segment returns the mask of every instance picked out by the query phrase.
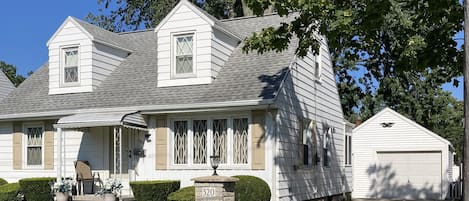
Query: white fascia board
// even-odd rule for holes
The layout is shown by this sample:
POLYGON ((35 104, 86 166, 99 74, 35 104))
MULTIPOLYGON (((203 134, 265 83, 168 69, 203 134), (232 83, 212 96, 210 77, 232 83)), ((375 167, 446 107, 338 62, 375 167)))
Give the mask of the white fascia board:
POLYGON ((165 17, 155 28, 154 32, 158 32, 161 27, 168 22, 168 21, 176 12, 182 5, 185 5, 195 13, 201 17, 203 19, 209 24, 212 26, 216 23, 203 13, 201 12, 196 8, 193 7, 196 6, 186 0, 181 0, 165 17))
POLYGON ((49 46, 49 45, 54 38, 61 32, 65 25, 69 22, 71 22, 81 30, 89 39, 93 41, 94 39, 94 37, 89 33, 81 26, 80 26, 78 22, 75 21, 73 17, 69 16, 67 18, 61 25, 57 30, 47 42, 46 45, 49 46))
POLYGON ((221 102, 187 104, 163 105, 153 105, 141 106, 125 107, 105 108, 85 109, 65 110, 45 112, 25 113, 10 114, 0 115, 0 122, 4 121, 8 121, 20 119, 34 118, 45 117, 53 117, 61 116, 84 113, 114 112, 129 112, 141 111, 142 114, 171 112, 172 113, 179 111, 188 111, 192 110, 196 111, 211 110, 218 108, 235 107, 244 107, 264 105, 269 105, 273 103, 273 99, 262 100, 261 98, 256 100, 231 101, 221 102))

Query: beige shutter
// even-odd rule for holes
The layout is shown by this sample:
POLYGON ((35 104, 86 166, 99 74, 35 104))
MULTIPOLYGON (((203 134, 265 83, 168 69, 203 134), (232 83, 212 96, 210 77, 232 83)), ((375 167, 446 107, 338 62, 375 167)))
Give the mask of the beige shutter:
POLYGON ((252 122, 251 139, 252 147, 251 145, 252 151, 252 160, 252 169, 257 170, 264 170, 265 168, 265 111, 261 110, 255 110, 257 111, 252 111, 252 122))
POLYGON ((168 131, 166 116, 160 115, 162 116, 157 116, 156 121, 156 130, 155 143, 156 149, 155 147, 156 155, 156 170, 166 170, 167 168, 167 159, 168 155, 167 150, 168 143, 167 134, 167 129, 168 131))
POLYGON ((18 169, 22 169, 22 142, 23 134, 22 123, 20 122, 14 122, 13 125, 13 169, 18 170, 18 169))
POLYGON ((54 133, 53 122, 49 121, 48 120, 45 124, 44 141, 44 169, 45 169, 49 170, 54 169, 54 133))

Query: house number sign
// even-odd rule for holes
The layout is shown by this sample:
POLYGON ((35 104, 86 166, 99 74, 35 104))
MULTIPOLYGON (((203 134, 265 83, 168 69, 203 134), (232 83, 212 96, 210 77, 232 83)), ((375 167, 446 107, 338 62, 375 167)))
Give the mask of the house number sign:
POLYGON ((202 189, 202 197, 207 198, 212 197, 216 197, 216 193, 215 195, 216 189, 213 187, 206 187, 202 189))

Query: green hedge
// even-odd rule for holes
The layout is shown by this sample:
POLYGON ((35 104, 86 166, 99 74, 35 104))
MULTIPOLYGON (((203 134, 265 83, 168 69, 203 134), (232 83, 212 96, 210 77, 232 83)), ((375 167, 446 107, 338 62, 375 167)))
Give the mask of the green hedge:
POLYGON ((50 183, 51 183, 55 182, 55 178, 24 178, 26 179, 22 179, 19 181, 20 187, 20 191, 23 192, 25 197, 27 201, 44 201, 53 200, 53 196, 51 192, 51 188, 50 183))
POLYGON ((257 177, 244 175, 239 175, 241 176, 234 176, 234 177, 239 179, 235 186, 235 196, 236 201, 247 201, 245 200, 254 201, 270 201, 271 194, 270 189, 267 183, 263 180, 257 177))
POLYGON ((20 187, 19 183, 8 183, 10 184, 5 184, 0 186, 0 201, 13 201, 20 200, 17 196, 19 192, 20 188, 20 187))
POLYGON ((0 186, 5 185, 3 184, 8 184, 8 182, 2 178, 0 178, 0 186))
POLYGON ((153 181, 142 181, 130 182, 130 185, 135 198, 138 201, 166 201, 169 194, 176 191, 180 188, 180 181, 164 180, 157 180, 153 181))
POLYGON ((175 192, 171 193, 168 197, 168 201, 195 201, 195 187, 193 186, 188 186, 190 187, 186 187, 182 188, 175 192))

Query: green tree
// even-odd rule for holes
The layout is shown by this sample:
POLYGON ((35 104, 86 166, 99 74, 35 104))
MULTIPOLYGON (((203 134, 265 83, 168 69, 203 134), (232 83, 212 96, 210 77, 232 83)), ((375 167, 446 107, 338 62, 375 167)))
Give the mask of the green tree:
MULTIPOLYGON (((0 68, 3 72, 15 86, 19 86, 26 78, 24 76, 17 74, 17 70, 16 66, 9 64, 5 63, 4 61, 0 61, 0 68)), ((32 72, 29 72, 28 75, 32 74, 32 72)))
MULTIPOLYGON (((89 13, 86 19, 90 22, 105 29, 116 32, 156 27, 156 26, 171 10, 180 0, 160 0, 156 1, 148 0, 140 0, 136 1, 126 0, 98 0, 99 10, 100 14, 95 14, 89 13)), ((243 16, 242 0, 208 0, 202 1, 192 0, 190 1, 200 7, 215 17, 219 19, 241 16, 243 16)))

